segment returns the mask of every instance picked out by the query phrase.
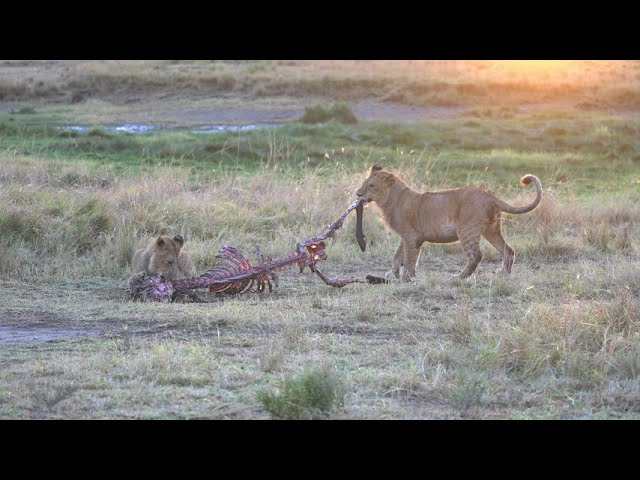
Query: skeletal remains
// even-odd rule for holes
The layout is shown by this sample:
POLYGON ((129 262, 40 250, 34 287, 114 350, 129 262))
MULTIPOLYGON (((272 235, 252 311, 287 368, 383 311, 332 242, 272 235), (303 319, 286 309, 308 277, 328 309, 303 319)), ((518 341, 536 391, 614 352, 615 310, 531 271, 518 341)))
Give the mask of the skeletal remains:
POLYGON ((277 287, 277 277, 274 271, 297 264, 302 273, 307 266, 330 286, 341 287, 351 283, 379 283, 377 277, 367 276, 367 281, 354 278, 329 278, 318 268, 317 261, 327 259, 325 240, 334 237, 337 230, 341 228, 346 217, 352 210, 356 209, 356 239, 362 251, 366 249, 366 240, 363 233, 362 222, 364 200, 358 199, 334 222, 329 225, 324 233, 298 244, 295 251, 287 256, 275 259, 265 259, 258 250, 258 264, 252 266, 238 250, 231 246, 223 245, 216 257, 222 259, 200 276, 170 281, 165 280, 163 275, 150 276, 140 272, 125 290, 134 298, 143 301, 154 300, 168 302, 180 294, 189 294, 193 289, 208 288, 211 292, 232 295, 254 290, 263 293, 267 287, 270 292, 273 288, 272 281, 277 287))

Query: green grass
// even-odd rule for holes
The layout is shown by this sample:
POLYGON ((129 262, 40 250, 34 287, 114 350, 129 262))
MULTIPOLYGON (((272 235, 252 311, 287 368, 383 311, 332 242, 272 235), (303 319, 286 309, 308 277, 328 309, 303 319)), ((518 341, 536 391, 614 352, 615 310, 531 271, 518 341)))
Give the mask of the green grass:
POLYGON ((413 125, 370 123, 351 125, 332 123, 321 125, 292 124, 273 129, 227 134, 200 135, 181 130, 140 135, 122 135, 95 128, 86 133, 62 132, 50 126, 30 127, 0 123, 0 153, 65 161, 88 161, 109 167, 115 175, 154 171, 164 168, 189 171, 192 179, 206 181, 229 172, 251 174, 262 168, 272 169, 284 174, 297 175, 312 168, 327 175, 343 169, 354 170, 375 162, 408 170, 414 181, 438 185, 447 182, 459 185, 489 181, 509 185, 527 169, 545 176, 545 185, 570 189, 580 196, 587 192, 597 193, 626 188, 628 183, 635 181, 640 157, 637 129, 621 118, 586 115, 561 121, 562 127, 552 127, 547 119, 523 118, 515 128, 511 120, 463 120, 413 125), (612 168, 602 169, 604 162, 612 168))
MULTIPOLYGON (((640 418, 637 395, 640 370, 639 166, 636 121, 627 117, 591 113, 547 115, 500 112, 411 125, 372 123, 311 125, 297 122, 270 130, 202 135, 176 130, 137 135, 117 135, 98 129, 88 133, 62 133, 48 120, 31 125, 0 121, 0 327, 76 329, 79 336, 59 341, 1 345, 0 353, 0 418, 383 418, 640 418), (504 217, 505 237, 517 253, 512 275, 507 278, 495 276, 500 256, 483 241, 484 259, 474 277, 459 287, 446 282, 465 265, 459 245, 424 245, 416 283, 354 284, 338 290, 327 286, 308 271, 301 275, 295 268, 279 271, 280 287, 270 294, 248 294, 213 304, 142 304, 128 300, 124 292, 133 252, 165 227, 180 233, 199 273, 211 265, 221 244, 235 245, 253 262, 256 244, 266 256, 278 257, 290 253, 298 242, 318 234, 350 204, 369 167, 376 162, 398 171, 418 191, 481 184, 511 204, 526 204, 534 192, 517 184, 524 173, 537 174, 545 190, 544 202, 528 215, 504 217)), ((362 277, 387 271, 398 239, 379 222, 374 206, 365 208, 366 253, 359 250, 353 232, 355 218, 349 217, 328 248, 324 269, 329 275, 362 277)), ((260 76, 275 66, 256 63, 251 74, 260 76)))

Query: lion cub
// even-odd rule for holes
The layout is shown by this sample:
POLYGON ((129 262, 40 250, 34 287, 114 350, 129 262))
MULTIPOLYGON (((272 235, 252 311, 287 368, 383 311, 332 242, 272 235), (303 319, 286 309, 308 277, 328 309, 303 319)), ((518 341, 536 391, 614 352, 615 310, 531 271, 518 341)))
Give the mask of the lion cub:
POLYGON ((133 258, 132 264, 134 276, 143 273, 150 275, 162 274, 169 281, 193 276, 193 265, 190 256, 186 251, 182 250, 184 243, 183 237, 179 235, 172 236, 168 235, 161 235, 144 247, 136 251, 133 258))
POLYGON ((540 180, 535 175, 526 175, 519 181, 523 185, 534 183, 537 193, 535 200, 527 206, 521 207, 510 206, 493 195, 476 187, 467 187, 431 192, 420 193, 409 188, 402 180, 379 165, 375 165, 370 168, 368 177, 357 191, 357 196, 368 202, 375 202, 381 210, 383 221, 402 238, 393 259, 392 268, 384 277, 389 278, 392 274, 398 279, 403 266, 403 280, 413 280, 421 247, 424 242, 437 243, 449 243, 460 241, 463 251, 467 258, 466 268, 452 279, 456 281, 464 279, 473 274, 482 259, 480 244, 481 235, 502 254, 503 262, 501 272, 510 274, 514 259, 514 251, 503 238, 501 228, 501 213, 522 214, 531 211, 541 202, 542 188, 540 180))

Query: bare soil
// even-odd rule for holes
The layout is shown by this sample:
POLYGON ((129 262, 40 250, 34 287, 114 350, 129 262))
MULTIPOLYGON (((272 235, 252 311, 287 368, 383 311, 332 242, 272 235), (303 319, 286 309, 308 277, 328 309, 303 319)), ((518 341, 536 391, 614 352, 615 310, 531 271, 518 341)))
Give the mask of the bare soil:
POLYGON ((93 325, 89 328, 72 325, 64 318, 53 312, 38 310, 26 310, 18 311, 7 309, 0 310, 0 345, 17 344, 29 344, 76 339, 82 337, 93 337, 98 336, 106 332, 106 328, 100 328, 93 325), (71 326, 76 328, 69 328, 71 326))
POLYGON ((61 341, 73 339, 80 337, 87 337, 99 335, 99 332, 95 330, 75 330, 51 328, 19 327, 0 327, 0 344, 29 344, 42 342, 61 341))
MULTIPOLYGON (((236 102, 204 101, 158 102, 149 100, 125 107, 111 106, 102 113, 87 106, 85 113, 80 106, 76 116, 80 123, 126 123, 179 127, 189 127, 207 125, 232 125, 277 124, 297 121, 304 115, 305 107, 315 105, 316 101, 310 99, 270 103, 246 101, 242 106, 236 102)), ((346 102, 359 121, 379 121, 399 123, 418 123, 436 119, 443 120, 455 118, 469 109, 458 107, 433 107, 411 106, 394 103, 381 102, 374 100, 365 100, 356 102, 346 102)), ((0 112, 16 111, 22 108, 21 104, 0 101, 0 112)), ((37 111, 44 107, 36 107, 37 111)))
MULTIPOLYGON (((298 120, 303 116, 307 102, 301 101, 297 105, 243 106, 222 105, 218 107, 210 107, 204 106, 199 108, 183 109, 176 107, 158 113, 148 112, 141 116, 136 112, 132 112, 131 121, 166 122, 182 126, 190 126, 198 124, 233 124, 285 123, 298 120)), ((413 122, 422 122, 431 119, 439 119, 454 118, 465 109, 458 107, 422 107, 380 102, 372 100, 347 103, 359 121, 379 121, 408 123, 413 122)))

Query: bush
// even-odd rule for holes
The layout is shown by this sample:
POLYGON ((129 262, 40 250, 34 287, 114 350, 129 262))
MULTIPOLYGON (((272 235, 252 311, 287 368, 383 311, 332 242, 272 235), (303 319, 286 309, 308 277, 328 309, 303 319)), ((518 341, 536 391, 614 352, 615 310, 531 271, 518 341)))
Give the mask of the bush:
POLYGON ((358 120, 346 104, 333 104, 328 107, 325 107, 320 105, 313 107, 305 107, 305 112, 300 121, 307 124, 324 123, 333 120, 346 124, 354 124, 358 122, 358 120))
POLYGON ((12 114, 34 114, 37 112, 36 111, 33 107, 29 106, 25 106, 27 107, 23 107, 18 110, 10 110, 11 115, 12 114))
POLYGON ((93 137, 108 137, 110 136, 105 130, 100 127, 96 126, 94 126, 88 131, 87 135, 93 137))
POLYGON ((258 397, 265 409, 276 419, 310 419, 326 417, 335 407, 343 405, 344 386, 339 378, 328 368, 324 367, 306 372, 296 378, 286 378, 281 388, 275 391, 259 390, 258 397))

